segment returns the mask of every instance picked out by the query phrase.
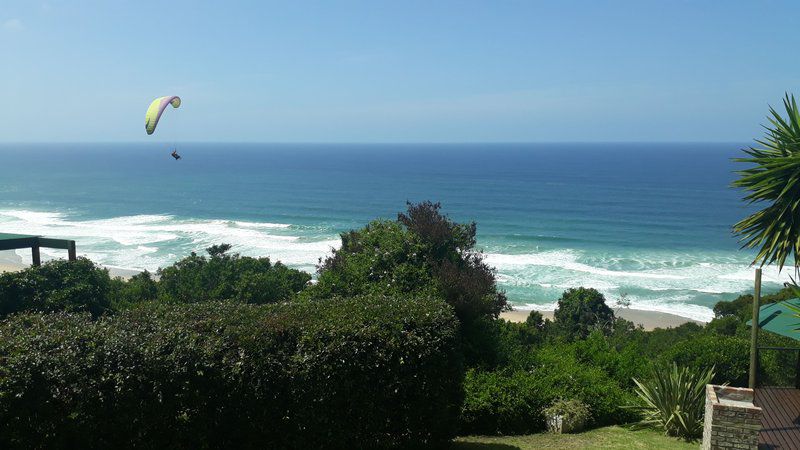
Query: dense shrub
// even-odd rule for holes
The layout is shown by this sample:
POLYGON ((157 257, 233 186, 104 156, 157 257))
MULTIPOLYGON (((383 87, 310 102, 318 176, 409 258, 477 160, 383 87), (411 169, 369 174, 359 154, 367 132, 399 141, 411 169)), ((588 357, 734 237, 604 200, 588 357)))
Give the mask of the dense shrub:
POLYGON ((109 296, 111 280, 107 270, 101 268, 86 258, 79 258, 75 261, 56 260, 15 272, 0 273, 0 318, 15 312, 28 311, 86 311, 97 317, 112 306, 109 296))
POLYGON ((615 329, 609 337, 612 344, 618 348, 627 347, 631 347, 640 354, 643 359, 655 359, 665 352, 669 350, 678 343, 704 335, 704 327, 694 322, 688 322, 677 327, 671 328, 657 328, 651 331, 646 331, 640 328, 630 329, 615 329))
POLYGON ((555 347, 545 347, 537 356, 537 364, 529 370, 510 369, 487 372, 475 370, 468 371, 465 383, 465 399, 461 417, 461 432, 467 434, 519 434, 545 430, 544 409, 560 398, 576 399, 588 405, 591 412, 590 423, 594 425, 625 423, 635 419, 636 415, 624 406, 634 401, 632 394, 624 390, 600 368, 580 363, 573 355, 566 353, 555 347))
POLYGON ((188 303, 221 300, 234 300, 246 303, 262 304, 288 300, 305 287, 312 277, 304 272, 289 268, 279 262, 272 264, 269 258, 253 258, 227 253, 231 245, 224 244, 213 246, 207 249, 208 257, 198 255, 194 252, 189 256, 168 267, 159 269, 158 296, 160 300, 188 303))
POLYGON ((318 266, 318 282, 307 290, 306 296, 319 298, 377 293, 388 295, 437 296, 452 305, 459 319, 463 322, 496 317, 507 305, 505 295, 497 289, 494 271, 483 261, 483 254, 475 249, 476 224, 458 224, 440 213, 439 203, 424 202, 419 204, 408 204, 407 213, 399 213, 396 221, 376 220, 359 230, 350 231, 341 235, 342 246, 318 266))
POLYGON ((643 354, 641 348, 636 345, 629 343, 618 348, 614 345, 613 341, 597 329, 584 340, 578 340, 568 346, 559 347, 564 353, 572 353, 578 361, 601 369, 612 379, 623 388, 633 388, 633 377, 639 377, 648 371, 651 363, 650 358, 643 354))
POLYGON ((749 327, 742 320, 735 316, 722 316, 711 320, 705 327, 705 332, 715 334, 727 336, 744 336, 750 333, 749 327))
POLYGON ((554 432, 577 432, 582 430, 591 415, 588 406, 582 402, 574 399, 568 400, 562 399, 558 399, 550 406, 543 410, 547 421, 548 430, 554 432))
POLYGON ((696 369, 708 369, 715 367, 716 374, 713 380, 716 384, 728 383, 734 386, 747 386, 749 365, 749 349, 750 345, 748 339, 739 337, 724 336, 709 334, 678 343, 662 355, 662 361, 667 362, 674 362, 681 366, 696 369))
POLYGON ((554 316, 556 326, 567 339, 584 338, 593 330, 598 329, 608 331, 613 327, 614 319, 614 312, 606 305, 604 296, 594 288, 581 288, 569 289, 562 294, 558 301, 554 316))
POLYGON ((457 322, 448 306, 438 300, 403 300, 373 297, 320 302, 261 306, 215 302, 185 305, 145 304, 93 321, 88 314, 19 314, 0 323, 0 448, 134 448, 358 448, 429 444, 446 441, 454 435, 461 397, 462 371, 458 349, 457 322))
MULTIPOLYGON (((753 295, 749 294, 744 294, 731 301, 719 301, 713 308, 716 318, 729 317, 731 316, 736 317, 743 321, 750 320, 752 316, 753 295)), ((768 294, 762 296, 761 300, 761 304, 767 304, 786 300, 797 297, 797 296, 791 287, 786 287, 776 292, 768 294)))
POLYGON ((467 361, 471 363, 470 367, 481 368, 485 370, 491 370, 501 367, 528 368, 536 348, 538 348, 544 336, 542 331, 525 323, 516 323, 503 320, 483 319, 461 325, 462 333, 464 337, 462 347, 467 361))
POLYGON ((158 286, 157 282, 147 270, 132 276, 127 280, 118 277, 112 280, 111 287, 111 293, 112 305, 115 310, 124 307, 145 301, 153 300, 157 298, 158 292, 158 286))

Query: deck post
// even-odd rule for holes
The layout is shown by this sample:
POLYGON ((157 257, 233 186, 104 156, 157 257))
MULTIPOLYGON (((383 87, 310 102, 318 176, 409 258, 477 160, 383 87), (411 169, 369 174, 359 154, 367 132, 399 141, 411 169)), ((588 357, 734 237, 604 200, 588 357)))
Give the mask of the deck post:
POLYGON ((68 241, 68 260, 71 261, 75 261, 76 259, 76 246, 75 241, 68 241))
POLYGON ((758 339, 760 301, 761 297, 761 278, 762 272, 761 268, 757 268, 755 272, 755 283, 753 301, 750 356, 749 381, 749 389, 756 389, 757 379, 758 351, 757 343, 758 339))
POLYGON ((40 248, 38 244, 36 245, 31 246, 32 254, 32 265, 35 266, 41 266, 40 248))
POLYGON ((800 351, 798 351, 797 354, 796 374, 795 379, 795 387, 796 389, 800 389, 800 351))

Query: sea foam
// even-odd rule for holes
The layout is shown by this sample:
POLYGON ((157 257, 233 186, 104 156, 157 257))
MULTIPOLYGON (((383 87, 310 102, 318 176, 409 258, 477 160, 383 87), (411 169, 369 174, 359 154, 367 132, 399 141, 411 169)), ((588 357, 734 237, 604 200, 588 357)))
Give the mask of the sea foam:
MULTIPOLYGON (((753 272, 745 255, 733 256, 729 253, 710 253, 662 250, 644 251, 593 252, 574 249, 540 250, 536 247, 520 253, 509 253, 511 247, 501 248, 493 247, 486 255, 486 261, 496 269, 499 283, 516 306, 525 308, 552 309, 555 301, 565 289, 581 286, 599 289, 613 306, 624 294, 632 308, 665 312, 704 321, 713 318, 712 306, 716 302, 752 290, 753 272)), ((78 253, 109 267, 152 271, 168 265, 192 252, 202 252, 205 248, 222 243, 231 244, 233 251, 249 256, 264 256, 312 273, 318 260, 340 245, 337 230, 314 225, 302 226, 283 223, 183 218, 167 214, 133 215, 99 219, 83 219, 69 212, 47 212, 18 209, 0 209, 0 228, 3 232, 44 235, 78 240, 78 253)), ((790 277, 771 267, 765 269, 763 279, 766 287, 776 289, 790 277)), ((44 259, 64 257, 63 250, 42 249, 44 259)), ((19 249, 18 253, 25 261, 30 259, 29 251, 19 249)))

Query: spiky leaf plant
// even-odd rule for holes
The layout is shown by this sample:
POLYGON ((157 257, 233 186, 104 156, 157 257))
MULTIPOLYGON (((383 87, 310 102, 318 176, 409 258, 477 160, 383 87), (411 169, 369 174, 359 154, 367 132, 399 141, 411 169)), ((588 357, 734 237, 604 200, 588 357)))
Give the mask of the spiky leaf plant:
POLYGON ((634 379, 636 386, 635 392, 643 402, 643 405, 634 407, 642 413, 643 419, 638 425, 663 429, 667 435, 690 440, 696 439, 702 435, 705 403, 705 387, 714 376, 714 369, 703 370, 680 367, 674 361, 671 366, 655 368, 649 379, 642 381, 634 379))
POLYGON ((740 236, 743 248, 759 248, 758 252, 753 262, 763 265, 777 263, 781 270, 791 256, 797 274, 800 249, 800 113, 793 95, 786 94, 783 101, 787 117, 782 117, 774 108, 770 107, 769 125, 765 125, 766 133, 764 138, 756 141, 760 146, 743 150, 749 157, 736 158, 735 161, 751 164, 749 168, 736 172, 741 176, 732 185, 747 191, 744 199, 750 203, 765 203, 766 207, 734 224, 734 232, 740 236))

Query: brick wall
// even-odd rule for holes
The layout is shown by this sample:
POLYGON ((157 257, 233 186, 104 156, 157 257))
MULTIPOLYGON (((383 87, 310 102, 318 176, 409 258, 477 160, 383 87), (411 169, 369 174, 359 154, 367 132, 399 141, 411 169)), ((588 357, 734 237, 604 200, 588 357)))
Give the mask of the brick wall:
POLYGON ((706 385, 706 401, 702 450, 730 450, 750 449, 757 450, 762 410, 752 404, 754 392, 750 389, 706 385))

